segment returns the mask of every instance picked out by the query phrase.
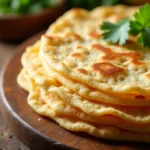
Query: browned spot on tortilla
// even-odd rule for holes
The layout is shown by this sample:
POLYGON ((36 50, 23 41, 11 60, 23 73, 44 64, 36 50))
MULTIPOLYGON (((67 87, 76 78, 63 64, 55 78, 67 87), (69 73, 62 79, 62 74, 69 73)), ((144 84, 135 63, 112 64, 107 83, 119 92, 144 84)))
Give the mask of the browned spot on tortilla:
POLYGON ((66 34, 66 36, 74 38, 76 40, 82 40, 82 37, 79 35, 75 33, 70 32, 66 34))
POLYGON ((82 69, 77 69, 80 73, 87 74, 89 72, 87 70, 80 68, 82 69))
POLYGON ((62 39, 58 36, 50 36, 45 34, 44 37, 50 40, 60 40, 62 39))
POLYGON ((79 45, 78 47, 77 45, 77 49, 84 48, 83 46, 79 45))
POLYGON ((145 96, 141 95, 138 95, 134 97, 137 99, 145 99, 145 96))
POLYGON ((71 56, 76 57, 83 57, 83 55, 81 53, 77 52, 76 53, 72 53, 71 56))
POLYGON ((113 44, 116 45, 118 46, 116 47, 124 48, 125 47, 129 49, 134 50, 140 48, 140 46, 134 41, 129 39, 129 41, 128 39, 124 45, 119 45, 119 43, 113 44))
POLYGON ((150 73, 149 73, 145 75, 147 76, 146 77, 150 78, 150 73))
POLYGON ((73 17, 77 17, 78 18, 79 16, 79 19, 86 17, 84 16, 88 14, 85 14, 85 10, 84 12, 80 10, 82 9, 78 8, 74 8, 70 11, 72 11, 73 17))
POLYGON ((54 44, 58 45, 62 43, 63 42, 61 38, 58 36, 52 36, 44 35, 44 37, 48 39, 48 42, 53 44, 56 45, 54 44))
POLYGON ((132 63, 136 65, 141 65, 145 64, 143 61, 139 60, 141 58, 141 54, 137 51, 125 52, 120 53, 114 52, 109 48, 102 46, 104 45, 98 44, 93 44, 92 47, 93 48, 99 51, 100 51, 105 54, 102 58, 104 60, 112 60, 112 61, 117 59, 120 58, 125 57, 130 58, 132 63))
POLYGON ((98 33, 93 31, 91 32, 89 32, 89 36, 93 38, 100 38, 102 36, 98 33))
POLYGON ((119 73, 125 72, 125 69, 121 67, 114 66, 114 65, 108 62, 104 62, 100 63, 94 63, 92 66, 94 71, 98 71, 99 72, 104 76, 113 76, 118 74, 119 73))
POLYGON ((54 40, 54 37, 52 36, 44 35, 44 37, 50 40, 54 40))

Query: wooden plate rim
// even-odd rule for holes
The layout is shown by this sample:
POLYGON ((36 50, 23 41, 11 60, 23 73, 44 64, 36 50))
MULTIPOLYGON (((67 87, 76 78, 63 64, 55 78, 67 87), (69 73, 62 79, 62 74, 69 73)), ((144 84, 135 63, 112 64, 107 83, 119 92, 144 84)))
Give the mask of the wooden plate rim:
POLYGON ((20 49, 23 49, 25 45, 28 45, 28 42, 35 41, 35 38, 36 40, 38 36, 43 35, 41 34, 45 32, 43 30, 42 32, 35 35, 30 38, 24 42, 19 46, 17 48, 16 52, 3 64, 2 69, 0 73, 0 91, 1 97, 0 101, 2 113, 7 124, 13 133, 24 143, 32 149, 41 150, 41 148, 47 147, 57 150, 78 150, 74 148, 63 144, 58 142, 47 136, 41 133, 37 130, 35 129, 26 122, 15 112, 14 112, 12 108, 7 101, 4 90, 3 86, 3 82, 4 76, 8 66, 9 66, 12 60, 15 59, 16 55, 20 53, 20 49), (42 146, 37 147, 37 145, 30 145, 25 139, 29 137, 23 138, 22 137, 17 131, 16 133, 16 129, 13 128, 12 124, 14 124, 14 120, 16 125, 17 123, 18 128, 27 128, 25 129, 29 132, 32 130, 34 134, 32 138, 36 138, 32 140, 36 140, 38 139, 37 143, 44 139, 45 142, 40 145, 42 146))

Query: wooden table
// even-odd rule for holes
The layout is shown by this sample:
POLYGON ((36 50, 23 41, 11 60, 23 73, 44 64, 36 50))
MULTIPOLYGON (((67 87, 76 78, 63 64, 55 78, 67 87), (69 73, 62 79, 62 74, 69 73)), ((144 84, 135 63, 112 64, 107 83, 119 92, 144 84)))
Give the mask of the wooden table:
MULTIPOLYGON (((9 129, 9 128, 5 122, 4 123, 4 118, 3 118, 0 110, 0 150, 29 150, 29 148, 22 143, 9 129)), ((8 43, 0 42, 0 72, 5 61, 7 61, 10 57, 12 55, 15 53, 15 49, 19 43, 12 44, 8 43)))

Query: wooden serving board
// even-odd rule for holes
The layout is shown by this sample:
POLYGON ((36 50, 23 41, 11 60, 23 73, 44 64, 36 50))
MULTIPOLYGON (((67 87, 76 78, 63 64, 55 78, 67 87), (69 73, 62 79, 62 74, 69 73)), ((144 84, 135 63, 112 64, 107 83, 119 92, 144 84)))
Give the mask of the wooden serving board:
POLYGON ((27 46, 32 44, 39 39, 41 34, 35 36, 28 40, 18 47, 18 51, 4 69, 1 78, 1 89, 2 99, 0 102, 1 109, 3 110, 3 114, 11 130, 27 145, 34 150, 72 150, 76 149, 85 150, 150 150, 150 144, 141 143, 127 142, 113 141, 105 140, 91 136, 87 134, 83 133, 76 133, 65 130, 52 120, 48 118, 40 116, 33 111, 27 104, 27 99, 28 93, 26 92, 17 85, 16 78, 22 67, 20 61, 21 56, 27 46))

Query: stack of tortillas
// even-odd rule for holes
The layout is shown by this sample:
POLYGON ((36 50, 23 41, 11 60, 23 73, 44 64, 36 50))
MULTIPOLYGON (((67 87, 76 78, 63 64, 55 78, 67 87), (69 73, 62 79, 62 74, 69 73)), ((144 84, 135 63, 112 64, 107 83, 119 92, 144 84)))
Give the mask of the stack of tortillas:
POLYGON ((28 46, 22 57, 22 62, 23 68, 19 75, 17 80, 20 86, 29 92, 28 101, 29 104, 38 114, 50 117, 63 127, 69 130, 77 132, 85 132, 94 136, 106 139, 117 140, 137 141, 146 142, 150 142, 150 49, 145 49, 136 43, 134 38, 132 36, 125 45, 121 46, 105 42, 101 37, 100 24, 105 21, 115 22, 124 17, 131 17, 138 8, 134 7, 118 6, 113 7, 99 7, 90 12, 82 9, 73 9, 67 12, 54 23, 49 28, 45 35, 42 35, 41 40, 36 42, 33 46, 28 46))

